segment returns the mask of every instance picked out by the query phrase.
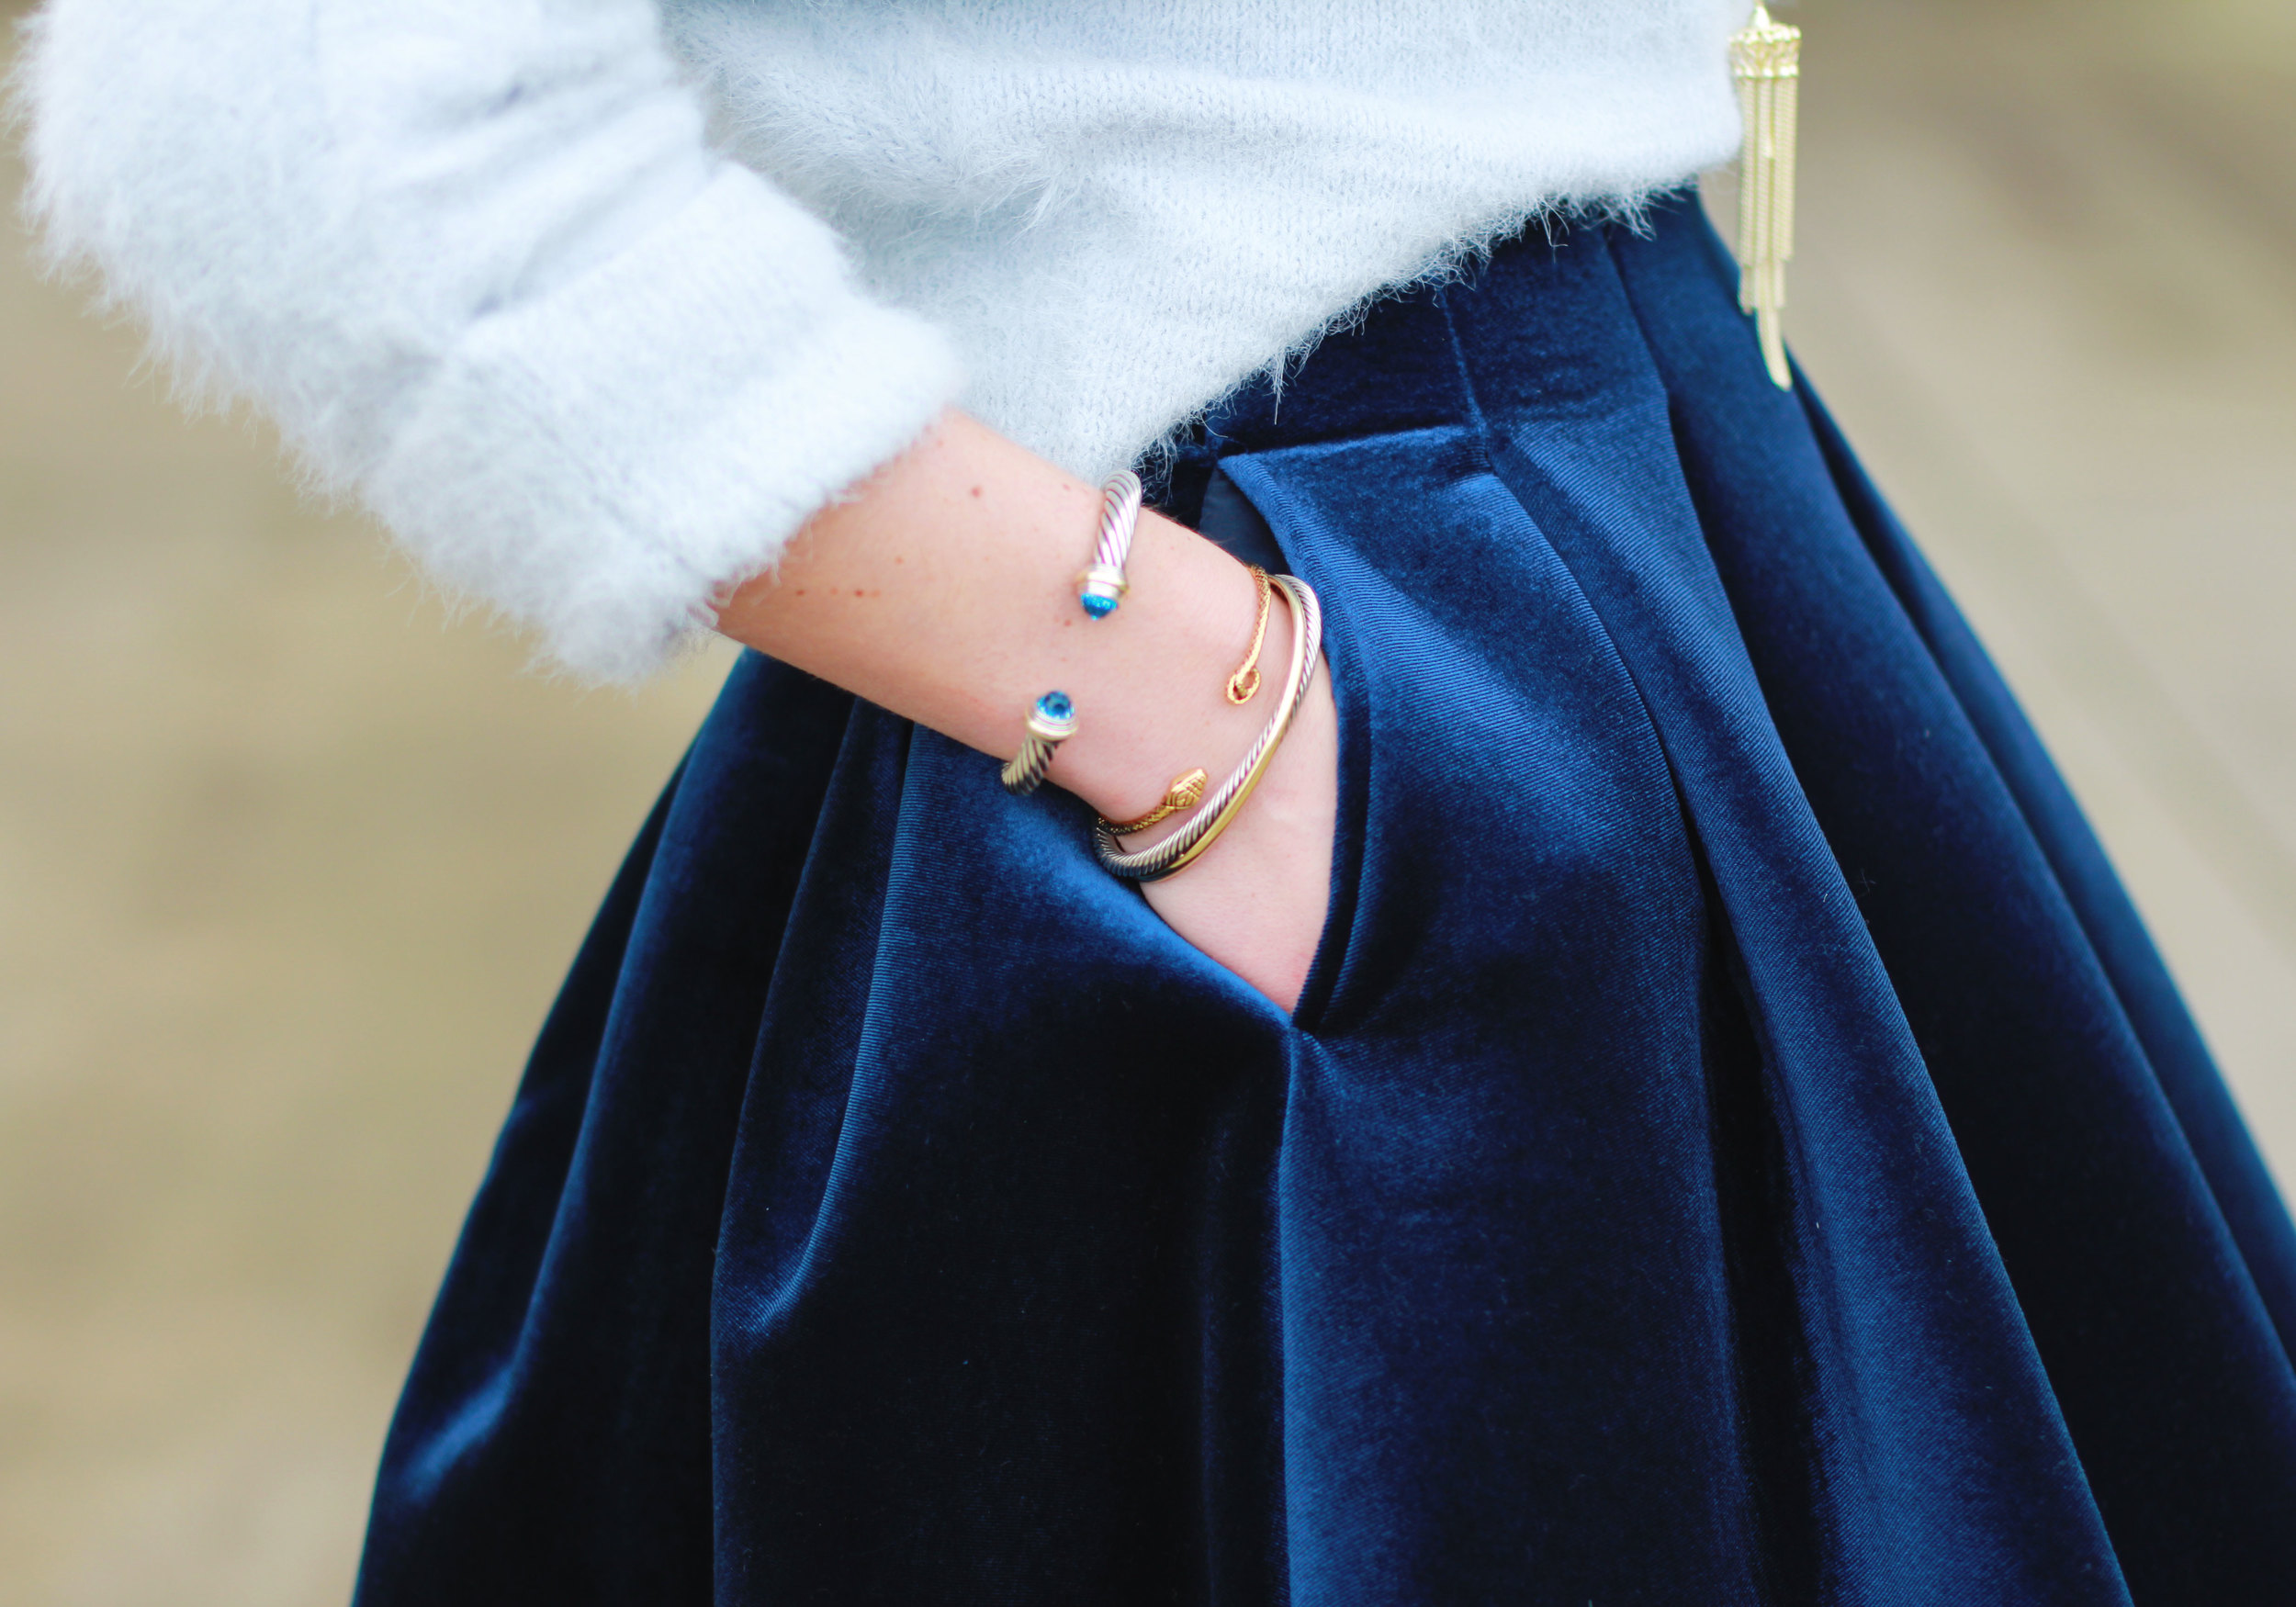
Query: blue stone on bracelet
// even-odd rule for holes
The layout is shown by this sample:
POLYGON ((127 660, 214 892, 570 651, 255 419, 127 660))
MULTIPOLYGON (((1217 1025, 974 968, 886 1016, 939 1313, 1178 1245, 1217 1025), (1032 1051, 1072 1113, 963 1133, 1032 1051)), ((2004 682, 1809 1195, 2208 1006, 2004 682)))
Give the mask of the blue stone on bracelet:
POLYGON ((1055 722, 1065 722, 1073 717, 1074 710, 1072 700, 1064 692, 1054 691, 1042 695, 1038 701, 1037 709, 1046 719, 1055 722))
POLYGON ((1080 593, 1080 602, 1086 612, 1095 620, 1103 618, 1114 612, 1119 605, 1120 598, 1110 595, 1104 595, 1090 591, 1080 593))

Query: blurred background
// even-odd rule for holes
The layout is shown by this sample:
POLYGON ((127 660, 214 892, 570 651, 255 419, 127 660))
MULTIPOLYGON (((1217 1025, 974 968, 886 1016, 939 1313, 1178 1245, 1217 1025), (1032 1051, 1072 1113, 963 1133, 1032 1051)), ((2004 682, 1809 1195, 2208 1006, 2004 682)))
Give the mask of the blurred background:
MULTIPOLYGON (((724 654, 699 658, 637 696, 581 691, 529 672, 520 643, 445 612, 365 526, 298 504, 259 427, 182 421, 137 366, 133 334, 81 318, 76 295, 36 282, 14 231, 0 239, 0 1607, 299 1607, 345 1600, 371 1469, 397 1386, 532 1035, 613 867, 726 669, 724 654)), ((1992 647, 2117 859, 2286 1186, 2296 1174, 2296 6, 2279 0, 1809 0, 1783 13, 1806 28, 1802 229, 1787 329, 1804 362, 1992 647)))

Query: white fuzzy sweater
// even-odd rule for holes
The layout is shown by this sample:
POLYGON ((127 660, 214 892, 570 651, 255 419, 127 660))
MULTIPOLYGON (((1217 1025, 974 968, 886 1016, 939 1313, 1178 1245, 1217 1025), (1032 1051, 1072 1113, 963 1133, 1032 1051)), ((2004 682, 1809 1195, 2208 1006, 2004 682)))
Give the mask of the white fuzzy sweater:
POLYGON ((1434 272, 1545 208, 1626 202, 1727 156, 1737 136, 1726 42, 1747 0, 55 0, 32 22, 17 86, 34 174, 29 203, 61 260, 92 262, 187 379, 269 410, 321 485, 358 495, 445 583, 538 627, 557 659, 591 678, 640 676, 706 619, 715 587, 761 570, 811 511, 902 447, 951 400, 1080 475, 1097 479, 1379 290, 1434 272))

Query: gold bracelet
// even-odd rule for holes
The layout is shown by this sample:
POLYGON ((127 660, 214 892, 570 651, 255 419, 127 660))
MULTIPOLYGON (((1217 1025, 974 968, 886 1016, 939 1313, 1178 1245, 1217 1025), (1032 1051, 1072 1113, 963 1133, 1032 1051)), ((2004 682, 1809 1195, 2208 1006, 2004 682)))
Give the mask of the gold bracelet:
POLYGON ((1311 683, 1319 657, 1322 624, 1320 601, 1307 583, 1289 575, 1271 578, 1295 617, 1291 657, 1282 699, 1257 739, 1194 818, 1169 837, 1143 851, 1127 853, 1119 843, 1119 828, 1102 819, 1091 829, 1094 852, 1104 870, 1127 880, 1153 881, 1176 873, 1199 857, 1235 818, 1266 773, 1311 683))
POLYGON ((1266 573, 1258 565, 1246 566, 1255 584, 1256 615, 1251 646, 1242 664, 1226 682, 1225 696, 1232 704, 1241 706, 1250 702, 1259 689, 1262 680, 1257 664, 1264 643, 1272 601, 1272 589, 1266 573))
MULTIPOLYGON (((1236 707, 1248 703, 1259 689, 1262 680, 1257 665, 1264 645, 1274 590, 1265 570, 1257 565, 1246 565, 1256 589, 1256 616, 1251 645, 1242 664, 1226 682, 1225 696, 1236 707)), ((1149 813, 1128 822, 1115 822, 1100 816, 1100 823, 1119 836, 1131 836, 1201 803, 1209 785, 1209 774, 1199 767, 1173 779, 1162 802, 1149 813)))
POLYGON ((1120 836, 1131 835, 1145 829, 1200 802, 1209 785, 1209 773, 1199 767, 1175 778, 1159 805, 1147 814, 1129 822, 1111 822, 1101 816, 1101 824, 1120 836))

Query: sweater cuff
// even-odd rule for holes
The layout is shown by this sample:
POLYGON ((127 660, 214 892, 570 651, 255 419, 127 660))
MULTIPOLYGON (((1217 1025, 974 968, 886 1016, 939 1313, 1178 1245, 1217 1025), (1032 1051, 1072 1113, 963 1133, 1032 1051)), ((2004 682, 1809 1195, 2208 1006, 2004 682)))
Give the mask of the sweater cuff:
POLYGON ((646 676, 711 621, 714 592, 769 568, 789 537, 816 510, 904 449, 958 393, 962 374, 945 337, 924 320, 868 300, 853 285, 831 231, 748 170, 727 163, 681 209, 617 254, 544 294, 480 316, 414 395, 363 490, 367 503, 438 578, 541 631, 547 655, 586 680, 629 682, 646 676))

